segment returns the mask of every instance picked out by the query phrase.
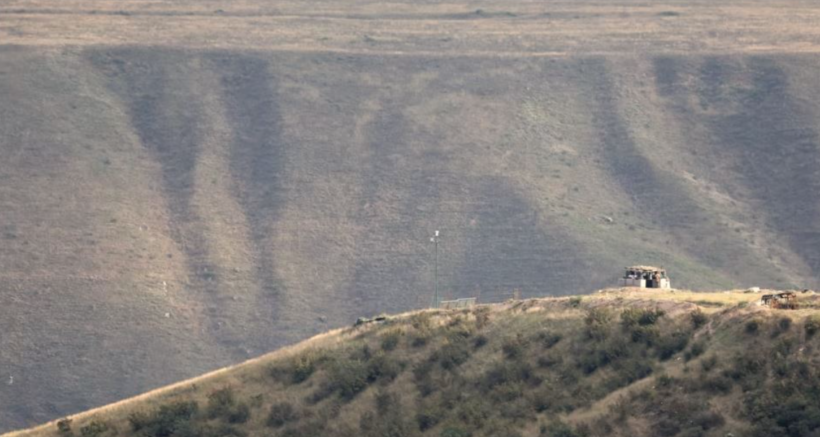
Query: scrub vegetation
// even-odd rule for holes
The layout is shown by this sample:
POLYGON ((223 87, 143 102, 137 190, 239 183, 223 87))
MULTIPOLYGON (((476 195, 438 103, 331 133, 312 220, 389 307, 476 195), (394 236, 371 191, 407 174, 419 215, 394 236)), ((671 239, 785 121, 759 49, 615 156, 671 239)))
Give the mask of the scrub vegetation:
MULTIPOLYGON (((460 310, 429 310, 394 317, 332 332, 259 359, 137 398, 12 435, 16 437, 75 436, 79 437, 300 436, 534 436, 563 437, 612 436, 722 436, 729 435, 808 437, 820 432, 820 378, 815 309, 788 311, 749 305, 757 296, 746 293, 703 294, 679 292, 611 290, 594 296, 515 301, 460 310), (693 302, 721 298, 725 304, 721 308, 697 306, 693 302)), ((815 298, 807 295, 802 302, 811 305, 815 298)))

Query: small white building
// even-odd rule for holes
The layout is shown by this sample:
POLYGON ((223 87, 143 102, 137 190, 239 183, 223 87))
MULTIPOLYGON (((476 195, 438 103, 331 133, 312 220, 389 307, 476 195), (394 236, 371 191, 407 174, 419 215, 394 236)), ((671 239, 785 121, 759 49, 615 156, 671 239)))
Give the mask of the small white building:
POLYGON ((665 269, 649 266, 634 266, 632 267, 626 267, 624 276, 621 280, 621 285, 625 287, 649 288, 666 289, 671 289, 671 283, 669 278, 665 269))

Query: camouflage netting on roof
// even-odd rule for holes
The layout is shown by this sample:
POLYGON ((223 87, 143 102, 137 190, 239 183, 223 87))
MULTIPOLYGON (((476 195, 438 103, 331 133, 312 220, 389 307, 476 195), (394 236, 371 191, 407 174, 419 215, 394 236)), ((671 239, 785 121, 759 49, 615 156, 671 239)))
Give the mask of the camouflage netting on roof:
POLYGON ((665 269, 651 266, 633 266, 631 267, 627 267, 626 270, 635 271, 639 271, 658 272, 662 272, 666 270, 665 269))

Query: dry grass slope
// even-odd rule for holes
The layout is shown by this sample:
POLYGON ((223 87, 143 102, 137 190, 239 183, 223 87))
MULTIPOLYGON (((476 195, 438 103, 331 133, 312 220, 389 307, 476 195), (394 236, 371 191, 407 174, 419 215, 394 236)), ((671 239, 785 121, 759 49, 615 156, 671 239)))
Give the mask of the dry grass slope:
POLYGON ((429 233, 442 229, 440 274, 445 297, 478 296, 482 302, 502 301, 518 289, 524 297, 572 294, 612 284, 624 264, 652 262, 668 267, 676 283, 695 288, 762 286, 818 287, 818 134, 818 8, 814 2, 698 1, 665 3, 576 1, 436 3, 347 1, 269 2, 71 0, 67 1, 9 0, 0 5, 0 261, 0 381, 14 380, 0 389, 0 430, 24 427, 97 406, 255 356, 349 322, 359 316, 416 309, 430 303, 433 271, 429 233))
POLYGON ((753 305, 760 295, 741 292, 696 293, 678 290, 672 293, 618 289, 586 296, 523 300, 462 310, 416 312, 323 334, 289 348, 191 380, 5 437, 128 436, 151 437, 231 435, 421 436, 644 436, 659 435, 682 436, 766 435, 807 436, 819 429, 816 390, 820 383, 817 371, 820 299, 813 295, 801 295, 801 311, 771 310, 753 305))

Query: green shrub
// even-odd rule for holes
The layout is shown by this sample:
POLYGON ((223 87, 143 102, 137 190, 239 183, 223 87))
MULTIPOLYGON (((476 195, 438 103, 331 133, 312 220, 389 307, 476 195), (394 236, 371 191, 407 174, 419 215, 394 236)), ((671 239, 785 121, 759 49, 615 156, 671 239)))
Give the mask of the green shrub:
POLYGON ((758 333, 759 329, 759 323, 758 321, 753 319, 746 322, 744 326, 744 330, 746 334, 752 335, 756 335, 758 333))
POLYGON ((336 360, 330 368, 329 378, 329 382, 332 388, 340 393, 341 396, 346 399, 351 399, 367 387, 370 371, 367 364, 362 361, 348 358, 344 359, 336 360))
POLYGON ((469 359, 471 355, 471 351, 467 341, 462 339, 463 340, 450 341, 437 351, 432 354, 430 358, 431 361, 437 362, 446 370, 453 370, 458 367, 469 359))
POLYGON ((393 359, 382 353, 379 353, 370 358, 370 359, 367 363, 367 380, 370 384, 382 379, 389 381, 393 380, 398 376, 401 371, 399 364, 393 359))
POLYGON ((709 377, 702 380, 701 387, 705 391, 713 393, 727 394, 732 390, 733 384, 733 380, 723 375, 717 375, 715 376, 709 377))
POLYGON ((654 370, 649 359, 638 357, 622 360, 624 361, 619 361, 615 367, 616 373, 616 377, 612 379, 610 385, 612 389, 623 387, 648 376, 652 374, 654 370))
POLYGON ((716 355, 712 355, 708 357, 707 357, 702 360, 701 361, 701 367, 704 372, 708 372, 715 368, 718 362, 717 356, 716 355))
POLYGON ((610 332, 610 324, 612 317, 611 313, 605 309, 593 308, 588 310, 584 320, 585 324, 585 333, 588 338, 595 340, 602 340, 608 337, 610 332))
POLYGON ((694 329, 698 329, 704 325, 708 322, 708 316, 699 309, 690 313, 690 319, 692 323, 694 329))
POLYGON ((676 332, 671 335, 663 337, 658 341, 656 346, 659 359, 663 361, 667 360, 679 352, 686 348, 689 340, 689 336, 688 333, 682 332, 676 332))
POLYGON ((326 355, 322 352, 310 350, 288 360, 283 364, 272 367, 270 373, 274 379, 291 384, 299 384, 309 379, 317 369, 317 366, 328 359, 326 355))
POLYGON ((820 332, 820 317, 814 316, 807 318, 804 323, 804 330, 808 338, 812 337, 818 332, 820 332))
POLYGON ((246 422, 250 419, 251 415, 251 410, 247 403, 238 403, 232 410, 228 412, 227 416, 225 417, 229 423, 236 424, 241 424, 246 422))
POLYGON ((582 302, 582 297, 580 296, 572 296, 574 297, 570 297, 568 301, 568 305, 573 308, 579 308, 582 302))
POLYGON ((71 425, 73 420, 69 418, 64 418, 59 420, 56 424, 59 433, 62 434, 68 435, 72 434, 72 430, 71 425))
POLYGON ((109 429, 109 426, 105 422, 93 421, 87 425, 80 428, 80 435, 83 437, 99 437, 106 433, 109 429))
POLYGON ((444 410, 440 407, 436 405, 426 405, 418 409, 416 416, 416 420, 419 430, 423 432, 434 427, 441 421, 445 414, 444 410))
POLYGON ((628 308, 621 313, 621 323, 624 328, 628 330, 636 326, 645 326, 654 325, 665 313, 661 310, 656 310, 633 308, 628 308))
POLYGON ((692 423, 696 426, 708 431, 709 430, 715 428, 722 427, 725 423, 725 419, 720 413, 709 410, 703 411, 695 415, 692 420, 692 423))
POLYGON ((278 428, 296 420, 298 417, 292 404, 286 401, 272 405, 267 418, 266 423, 268 427, 278 428))
POLYGON ((382 336, 381 342, 381 346, 382 350, 386 351, 390 351, 394 350, 397 346, 400 340, 401 335, 401 331, 397 330, 393 330, 386 333, 382 336))
POLYGON ((545 426, 542 426, 540 435, 544 437, 582 437, 577 433, 568 425, 560 421, 555 421, 545 426))
POLYGON ((538 339, 544 349, 550 349, 560 342, 563 337, 559 334, 543 331, 538 334, 538 339))
POLYGON ((414 382, 422 397, 428 396, 438 389, 438 385, 433 380, 432 373, 435 362, 429 360, 425 360, 418 363, 413 367, 414 382))
POLYGON ((519 361, 515 362, 504 362, 496 364, 485 373, 479 385, 485 392, 507 383, 513 383, 522 382, 533 386, 539 384, 540 380, 534 372, 529 363, 519 361))
POLYGON ((473 313, 476 319, 476 329, 482 329, 488 325, 490 317, 490 308, 485 306, 481 306, 476 308, 473 313))
POLYGON ((409 320, 412 327, 417 331, 428 331, 432 329, 431 314, 427 312, 422 312, 412 315, 409 320))
POLYGON ((766 367, 766 360, 762 355, 756 356, 749 354, 736 355, 734 359, 733 367, 727 371, 727 376, 728 376, 737 381, 745 379, 748 377, 760 374, 766 367))
POLYGON ((430 337, 429 335, 425 335, 417 333, 412 335, 412 339, 410 343, 413 348, 419 348, 427 345, 429 341, 430 337))
POLYGON ((648 326, 636 325, 630 329, 630 337, 633 343, 641 343, 651 347, 657 343, 660 336, 658 328, 655 326, 648 326))
POLYGON ((136 432, 141 430, 147 427, 151 424, 151 416, 147 413, 141 411, 137 411, 132 413, 128 416, 128 420, 131 426, 132 430, 136 432))
POLYGON ((225 387, 209 394, 206 412, 207 417, 211 419, 225 417, 229 414, 232 408, 236 403, 233 389, 230 387, 225 387))
POLYGON ((705 342, 699 341, 692 344, 689 350, 685 355, 686 362, 692 360, 690 359, 696 358, 700 356, 705 352, 706 346, 705 342))
POLYGON ((198 404, 194 401, 178 401, 173 403, 161 406, 151 414, 141 413, 134 413, 128 417, 134 431, 139 431, 142 436, 149 437, 169 437, 174 435, 182 434, 178 431, 185 429, 191 429, 192 425, 192 421, 196 416, 199 410, 198 404))
POLYGON ((360 419, 360 436, 365 437, 380 437, 384 436, 397 437, 409 437, 416 434, 417 428, 410 418, 409 419, 402 409, 400 399, 398 395, 385 392, 379 392, 375 398, 375 414, 370 411, 363 414, 360 419))
POLYGON ((475 349, 478 349, 484 346, 489 342, 488 338, 484 335, 482 334, 475 336, 473 345, 475 349))
POLYGON ((506 339, 502 345, 502 351, 504 355, 507 359, 514 360, 518 360, 522 358, 525 349, 525 345, 523 339, 519 336, 514 338, 510 338, 506 339))

